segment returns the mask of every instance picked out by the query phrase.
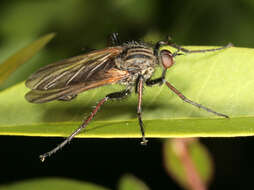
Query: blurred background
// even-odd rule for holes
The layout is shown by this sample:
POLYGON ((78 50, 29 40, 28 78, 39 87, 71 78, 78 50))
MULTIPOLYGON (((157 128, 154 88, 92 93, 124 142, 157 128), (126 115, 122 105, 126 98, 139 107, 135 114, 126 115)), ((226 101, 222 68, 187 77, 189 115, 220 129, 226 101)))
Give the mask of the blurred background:
MULTIPOLYGON (((164 40, 168 34, 173 38, 173 41, 180 45, 224 45, 231 41, 235 46, 254 48, 254 0, 226 0, 222 1, 214 0, 195 0, 191 1, 183 0, 141 0, 137 1, 131 0, 106 0, 102 1, 96 0, 57 0, 53 1, 41 0, 34 1, 30 0, 2 0, 0 5, 0 63, 18 50, 39 37, 47 33, 56 32, 57 36, 38 54, 11 76, 5 84, 4 88, 8 87, 26 79, 28 75, 43 65, 65 58, 80 54, 91 49, 98 49, 107 46, 107 36, 113 32, 119 32, 121 40, 144 40, 153 41, 164 40)), ((139 140, 127 139, 75 139, 71 146, 66 147, 63 152, 59 152, 57 156, 42 164, 36 156, 63 140, 56 138, 15 137, 0 136, 1 147, 0 156, 1 169, 0 176, 0 184, 5 184, 26 179, 48 176, 56 176, 92 182, 110 188, 116 188, 118 180, 123 174, 130 173, 142 180, 152 189, 182 189, 177 184, 168 174, 164 167, 163 158, 163 140, 151 139, 148 148, 140 147, 139 140)), ((254 157, 252 150, 253 138, 219 138, 201 139, 202 143, 206 145, 213 158, 215 171, 214 176, 210 185, 210 189, 242 189, 252 187, 252 182, 254 165, 253 161, 254 157)))

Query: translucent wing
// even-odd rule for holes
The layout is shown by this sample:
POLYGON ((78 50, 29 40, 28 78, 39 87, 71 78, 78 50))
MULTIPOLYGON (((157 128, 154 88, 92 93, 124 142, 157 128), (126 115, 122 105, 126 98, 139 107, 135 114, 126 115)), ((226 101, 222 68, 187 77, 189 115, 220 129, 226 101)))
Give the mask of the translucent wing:
POLYGON ((85 54, 71 58, 58 62, 51 64, 40 69, 36 72, 31 75, 26 82, 27 87, 33 90, 45 90, 56 89, 58 90, 66 87, 67 86, 74 85, 94 80, 91 76, 96 74, 99 70, 106 70, 112 68, 114 65, 111 60, 122 52, 123 48, 119 46, 115 47, 111 47, 100 50, 95 51, 85 54))
POLYGON ((118 82, 120 80, 125 78, 129 76, 129 75, 128 71, 125 71, 119 70, 115 68, 112 68, 108 70, 102 70, 97 73, 97 75, 102 77, 100 77, 94 78, 94 80, 81 83, 78 83, 74 85, 69 85, 62 88, 43 90, 37 90, 39 89, 32 90, 26 94, 26 98, 29 102, 38 103, 43 103, 58 99, 62 97, 72 96, 87 90, 101 86, 118 82))
POLYGON ((40 69, 36 72, 30 76, 26 82, 26 86, 32 90, 26 94, 26 98, 29 102, 38 103, 42 103, 54 100, 70 100, 80 93, 87 90, 101 86, 114 83, 129 76, 128 72, 117 69, 115 66, 114 58, 122 52, 124 48, 117 46, 95 51, 68 59, 55 63, 51 64, 40 69))

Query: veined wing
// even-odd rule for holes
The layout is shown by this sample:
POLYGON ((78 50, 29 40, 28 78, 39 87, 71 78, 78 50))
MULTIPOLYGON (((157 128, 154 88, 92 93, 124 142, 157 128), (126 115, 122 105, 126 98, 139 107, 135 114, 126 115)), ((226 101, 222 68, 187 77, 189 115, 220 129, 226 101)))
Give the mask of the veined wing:
POLYGON ((113 66, 112 58, 118 55, 122 52, 123 48, 119 46, 115 47, 111 47, 100 50, 93 51, 89 53, 67 59, 46 66, 40 69, 36 72, 31 75, 26 82, 26 86, 31 89, 36 90, 60 89, 70 85, 87 82, 91 76, 97 72, 102 69, 109 69, 113 66))
POLYGON ((123 79, 129 76, 129 75, 128 71, 125 71, 119 70, 115 68, 112 68, 106 71, 104 69, 97 74, 101 76, 100 78, 94 78, 94 80, 73 85, 69 85, 61 88, 56 89, 42 90, 37 90, 39 89, 32 90, 25 95, 25 97, 29 102, 36 103, 43 103, 58 99, 62 97, 75 95, 87 90, 101 86, 102 86, 115 83, 122 79, 123 79))

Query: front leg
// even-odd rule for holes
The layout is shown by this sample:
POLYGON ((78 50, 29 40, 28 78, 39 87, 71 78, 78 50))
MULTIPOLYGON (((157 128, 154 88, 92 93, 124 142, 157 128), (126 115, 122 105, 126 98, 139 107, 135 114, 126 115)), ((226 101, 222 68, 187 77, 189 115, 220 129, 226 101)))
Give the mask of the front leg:
MULTIPOLYGON (((232 45, 234 44, 230 43, 226 45, 218 48, 207 49, 197 50, 190 50, 182 47, 176 44, 168 44, 171 46, 179 50, 180 51, 184 52, 185 53, 200 53, 211 52, 220 50, 228 48, 234 46, 232 45)), ((179 55, 181 55, 180 53, 179 55)))
POLYGON ((202 109, 208 112, 210 112, 216 115, 221 116, 227 118, 228 118, 230 117, 226 115, 215 111, 202 105, 197 103, 193 101, 192 101, 186 97, 179 91, 170 83, 167 81, 165 81, 166 84, 170 90, 171 90, 177 95, 184 101, 192 105, 202 109))
POLYGON ((146 81, 146 85, 148 86, 152 86, 157 84, 162 85, 165 81, 166 71, 168 70, 164 69, 162 73, 161 77, 154 79, 153 80, 149 79, 146 81))

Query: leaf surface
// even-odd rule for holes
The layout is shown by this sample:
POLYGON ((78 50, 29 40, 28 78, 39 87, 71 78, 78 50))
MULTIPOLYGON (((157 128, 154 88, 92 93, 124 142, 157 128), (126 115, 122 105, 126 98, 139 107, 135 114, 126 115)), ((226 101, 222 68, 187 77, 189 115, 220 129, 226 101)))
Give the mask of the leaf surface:
MULTIPOLYGON (((212 114, 184 102, 164 85, 162 86, 146 87, 144 91, 143 102, 143 118, 147 137, 219 137, 250 136, 254 135, 254 60, 254 49, 240 48, 233 47, 225 50, 214 52, 184 55, 176 57, 176 64, 167 72, 167 80, 170 82, 188 98, 212 109, 230 116, 229 119, 217 117, 212 114)), ((28 103, 23 96, 30 90, 22 83, 5 90, 0 93, 0 135, 50 136, 67 136, 80 125, 83 118, 89 114, 96 103, 107 94, 113 92, 117 91, 124 88, 116 85, 112 85, 90 90, 79 95, 75 100, 68 102, 55 101, 43 104, 36 104, 28 103)), ((133 93, 129 98, 121 101, 114 101, 106 103, 101 109, 95 118, 79 136, 80 137, 119 138, 129 138, 141 136, 136 116, 137 99, 137 95, 133 93)), ((192 49, 203 49, 212 47, 188 47, 192 49)), ((160 76, 160 71, 157 71, 156 76, 160 76)))

